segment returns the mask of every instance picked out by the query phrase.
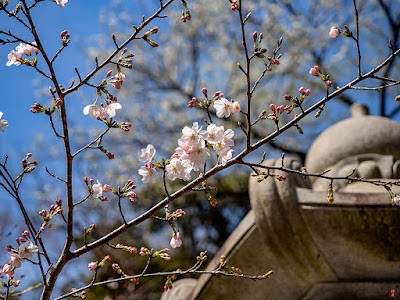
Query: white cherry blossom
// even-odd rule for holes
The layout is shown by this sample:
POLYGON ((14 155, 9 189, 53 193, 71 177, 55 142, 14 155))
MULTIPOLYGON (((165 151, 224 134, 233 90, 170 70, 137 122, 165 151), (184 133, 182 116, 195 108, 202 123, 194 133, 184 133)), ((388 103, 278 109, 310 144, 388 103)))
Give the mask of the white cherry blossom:
POLYGON ((7 120, 1 119, 3 114, 4 113, 0 112, 0 131, 4 132, 3 127, 7 127, 9 124, 7 120))
POLYGON ((12 253, 8 259, 9 264, 14 267, 17 268, 21 267, 22 258, 17 254, 16 253, 12 253))
POLYGON ((157 171, 156 170, 152 164, 146 164, 146 165, 141 167, 138 172, 142 177, 142 181, 143 183, 147 183, 152 182, 150 183, 155 183, 155 176, 157 175, 157 171))
POLYGON ((197 122, 194 122, 192 127, 185 126, 182 131, 182 136, 178 141, 178 145, 182 147, 182 145, 188 144, 191 146, 199 144, 205 138, 207 133, 201 129, 203 128, 199 126, 197 122))
POLYGON ((229 101, 225 98, 221 98, 221 99, 216 100, 213 105, 216 112, 217 117, 221 118, 223 117, 228 118, 231 114, 231 102, 229 101))
POLYGON ((208 143, 213 144, 223 139, 224 135, 224 127, 222 126, 218 126, 214 124, 210 124, 207 128, 207 135, 206 139, 208 143))
POLYGON ((207 159, 207 156, 210 156, 210 151, 209 149, 205 147, 205 143, 203 139, 201 144, 192 146, 188 152, 183 155, 182 155, 181 159, 184 161, 184 160, 188 160, 190 163, 191 168, 195 171, 199 171, 199 166, 204 165, 207 159))
POLYGON ((58 5, 63 8, 65 8, 65 4, 69 1, 67 0, 56 0, 57 5, 58 5))
POLYGON ((116 110, 121 110, 122 108, 121 104, 119 103, 112 103, 105 108, 105 109, 108 115, 112 118, 116 115, 116 110))
POLYGON ((168 178, 173 181, 178 178, 178 179, 182 179, 186 181, 190 180, 190 173, 191 169, 189 164, 188 161, 183 161, 177 158, 172 158, 166 168, 168 178))
POLYGON ((6 62, 6 66, 10 66, 14 64, 17 66, 21 65, 22 58, 21 54, 20 54, 14 50, 12 50, 8 55, 8 61, 6 62))
POLYGON ((97 119, 97 117, 99 117, 101 113, 101 108, 94 104, 91 104, 86 106, 85 107, 83 110, 84 115, 90 115, 88 116, 92 119, 97 119))
POLYGON ((33 254, 38 252, 38 246, 34 245, 31 241, 27 241, 19 246, 18 251, 19 256, 22 258, 29 259, 33 258, 33 254))
POLYGON ((174 233, 172 238, 170 242, 171 247, 173 248, 177 248, 181 246, 182 245, 182 241, 180 232, 176 232, 178 233, 174 233))
POLYGON ((150 144, 145 148, 147 149, 141 149, 141 152, 139 157, 139 161, 145 163, 150 163, 152 160, 156 152, 156 151, 155 147, 151 144, 150 144))
POLYGON ((92 189, 93 197, 98 198, 102 197, 103 187, 103 186, 99 181, 98 179, 96 184, 93 184, 92 189))

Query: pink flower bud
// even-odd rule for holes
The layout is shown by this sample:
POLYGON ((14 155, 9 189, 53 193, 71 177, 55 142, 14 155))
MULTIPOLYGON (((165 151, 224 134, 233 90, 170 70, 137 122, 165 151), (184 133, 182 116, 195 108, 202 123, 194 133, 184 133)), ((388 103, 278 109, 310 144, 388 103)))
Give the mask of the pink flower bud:
POLYGON ((90 271, 93 271, 97 269, 97 266, 98 268, 97 262, 92 262, 88 264, 88 267, 90 271))
POLYGON ((154 34, 157 33, 159 28, 156 26, 154 27, 149 31, 154 34))
POLYGON ((304 87, 300 87, 302 88, 299 88, 299 93, 303 93, 304 89, 304 87))
POLYGON ((110 185, 106 184, 103 186, 103 192, 106 192, 111 190, 111 189, 110 185))
POLYGON ((62 38, 69 32, 66 30, 65 30, 60 33, 60 34, 62 38))
POLYGON ((276 106, 273 104, 271 104, 270 107, 271 110, 274 111, 276 110, 276 106))
POLYGON ((304 92, 305 97, 306 96, 309 96, 310 92, 310 89, 306 89, 304 92))
POLYGON ((312 76, 317 76, 317 70, 315 68, 311 68, 309 72, 312 76))
POLYGON ((332 82, 330 80, 326 80, 325 83, 328 88, 330 88, 332 86, 332 82))
POLYGON ((128 49, 126 48, 125 47, 122 51, 122 55, 126 53, 128 49))
POLYGON ((285 100, 286 100, 290 101, 293 97, 289 94, 285 94, 287 95, 284 95, 285 100))
POLYGON ((204 86, 204 88, 202 88, 202 92, 207 98, 207 90, 204 86))
POLYGON ((340 35, 340 31, 339 30, 336 26, 333 26, 330 28, 329 35, 331 38, 335 38, 340 35))
POLYGON ((109 70, 106 75, 106 78, 112 75, 112 70, 109 70))

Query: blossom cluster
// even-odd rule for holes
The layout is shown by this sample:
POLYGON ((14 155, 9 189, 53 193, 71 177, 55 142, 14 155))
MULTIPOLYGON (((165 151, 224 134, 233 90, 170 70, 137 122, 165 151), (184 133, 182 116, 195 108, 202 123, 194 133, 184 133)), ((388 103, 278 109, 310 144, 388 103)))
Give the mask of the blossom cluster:
POLYGON ((310 69, 309 73, 313 76, 317 76, 321 78, 325 83, 328 89, 329 88, 332 86, 332 81, 329 80, 329 74, 325 75, 322 72, 319 66, 315 65, 314 67, 310 69))
MULTIPOLYGON (((38 253, 38 246, 34 245, 30 239, 29 231, 24 231, 21 237, 15 239, 18 245, 17 249, 13 248, 11 245, 7 245, 7 251, 12 252, 8 259, 8 264, 5 264, 0 272, 5 274, 9 279, 13 279, 15 269, 21 267, 21 264, 24 259, 32 259, 34 253, 38 253)), ((19 285, 19 280, 14 283, 15 287, 19 285)))
POLYGON ((62 214, 62 202, 60 198, 56 199, 56 205, 51 205, 48 212, 45 210, 41 210, 39 213, 40 217, 41 215, 43 219, 43 222, 40 229, 42 231, 44 231, 46 227, 51 228, 51 224, 48 224, 53 217, 58 214, 62 214))
MULTIPOLYGON (((214 149, 218 157, 218 162, 225 165, 227 161, 232 158, 232 147, 234 143, 233 139, 234 133, 232 129, 224 130, 224 127, 213 124, 208 125, 207 130, 203 130, 195 121, 192 127, 185 126, 182 131, 183 135, 178 141, 178 146, 167 164, 165 168, 168 178, 173 181, 178 178, 187 181, 191 179, 191 171, 199 171, 201 166, 205 164, 208 156, 210 156, 210 146, 214 149)), ((155 167, 151 162, 152 161, 156 151, 153 145, 149 144, 146 149, 142 149, 139 160, 146 164, 140 168, 139 173, 142 177, 143 183, 154 182, 157 174, 155 167)))
POLYGON ((207 89, 203 87, 202 91, 206 99, 202 104, 195 96, 188 103, 188 108, 193 108, 197 106, 201 108, 208 108, 213 100, 213 106, 216 111, 217 117, 221 118, 225 117, 226 118, 230 117, 230 115, 235 113, 240 112, 241 108, 238 102, 232 100, 230 101, 222 97, 225 95, 221 91, 217 91, 211 99, 208 98, 207 89))
POLYGON ((40 50, 34 46, 37 46, 36 42, 32 42, 31 44, 27 44, 21 43, 13 50, 8 54, 8 61, 6 62, 6 66, 10 66, 14 64, 17 66, 24 64, 31 65, 36 63, 36 58, 34 58, 32 62, 28 60, 24 60, 21 55, 26 55, 31 57, 32 52, 33 52, 37 55, 39 51, 40 50))
POLYGON ((103 196, 103 192, 107 192, 111 190, 111 186, 107 184, 103 185, 101 184, 99 180, 98 179, 96 184, 93 184, 94 180, 92 179, 91 178, 89 182, 86 176, 85 178, 83 179, 88 188, 90 194, 92 194, 94 198, 98 198, 102 201, 108 201, 108 198, 105 196, 103 196))
POLYGON ((84 115, 88 115, 92 119, 96 119, 103 120, 107 118, 107 114, 110 118, 112 118, 116 115, 116 111, 122 109, 122 107, 120 103, 111 103, 106 106, 108 107, 104 107, 102 103, 99 107, 95 103, 90 105, 85 106, 83 110, 84 115))

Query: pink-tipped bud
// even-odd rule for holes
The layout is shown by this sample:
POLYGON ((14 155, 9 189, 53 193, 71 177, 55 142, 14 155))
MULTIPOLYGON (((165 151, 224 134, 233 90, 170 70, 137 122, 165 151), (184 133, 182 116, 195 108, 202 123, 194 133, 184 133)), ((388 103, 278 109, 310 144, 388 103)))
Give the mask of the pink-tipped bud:
POLYGON ((88 182, 88 178, 85 176, 83 179, 83 180, 87 186, 88 182))
POLYGON ((90 184, 93 185, 94 180, 92 179, 90 179, 90 184))
POLYGON ((109 70, 106 75, 106 78, 110 77, 112 75, 113 71, 111 70, 109 70))
POLYGON ((289 94, 285 94, 287 95, 284 95, 285 100, 286 100, 290 101, 293 97, 289 94))
POLYGON ((325 83, 328 88, 330 88, 332 86, 332 82, 330 80, 326 80, 325 83))
POLYGON ((302 88, 299 88, 299 93, 303 93, 304 89, 304 87, 300 87, 302 88))
POLYGON ((62 206, 62 200, 59 198, 56 199, 56 203, 58 206, 62 206))
POLYGON ((60 34, 62 38, 69 32, 66 30, 65 30, 60 33, 60 34))
POLYGON ((204 88, 202 88, 202 92, 207 98, 207 90, 204 86, 204 88))
POLYGON ((30 158, 32 155, 32 153, 27 153, 26 158, 30 158))
POLYGON ((159 28, 156 26, 154 27, 149 31, 152 33, 153 34, 157 33, 159 28))
POLYGON ((122 55, 126 53, 128 49, 126 48, 125 47, 122 51, 122 55))
POLYGON ((275 112, 276 108, 277 107, 273 104, 271 104, 270 107, 271 110, 275 112))
POLYGON ((306 96, 309 96, 310 92, 310 89, 306 89, 304 92, 305 97, 306 96))
POLYGON ((258 36, 257 31, 255 31, 252 36, 253 36, 253 40, 255 44, 257 40, 257 34, 258 36))

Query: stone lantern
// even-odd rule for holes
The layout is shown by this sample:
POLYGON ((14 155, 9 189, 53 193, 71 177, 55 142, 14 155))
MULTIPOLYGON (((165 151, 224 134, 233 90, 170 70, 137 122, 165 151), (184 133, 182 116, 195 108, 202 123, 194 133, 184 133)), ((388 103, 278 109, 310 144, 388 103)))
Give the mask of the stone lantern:
MULTIPOLYGON (((271 177, 259 183, 254 177, 250 178, 249 191, 252 209, 230 236, 206 269, 212 270, 218 266, 220 255, 226 255, 228 265, 239 267, 247 275, 261 275, 270 270, 275 271, 271 278, 259 281, 204 275, 197 279, 186 279, 176 282, 178 289, 164 293, 161 299, 208 299, 250 299, 254 300, 281 299, 388 299, 400 291, 400 207, 392 206, 390 196, 384 187, 360 182, 349 183, 347 179, 333 182, 334 202, 329 204, 326 200, 330 180, 316 177, 311 178, 285 173, 279 173, 288 177, 288 181, 280 182, 271 177)), ((315 141, 308 152, 305 164, 308 173, 320 173, 330 168, 329 176, 345 177, 350 174, 368 179, 378 179, 383 182, 400 178, 400 124, 386 118, 367 115, 366 107, 356 103, 351 109, 352 118, 341 121, 324 131, 315 141)), ((284 161, 286 167, 300 170, 302 166, 298 161, 289 158, 284 161)), ((281 159, 264 161, 266 165, 281 166, 281 159)), ((395 186, 391 190, 400 195, 400 189, 395 186)))

